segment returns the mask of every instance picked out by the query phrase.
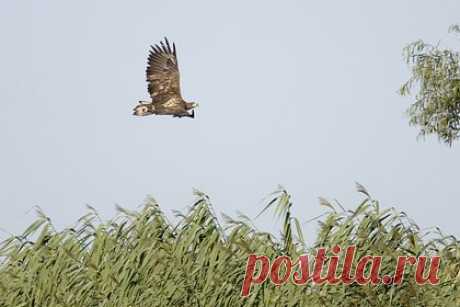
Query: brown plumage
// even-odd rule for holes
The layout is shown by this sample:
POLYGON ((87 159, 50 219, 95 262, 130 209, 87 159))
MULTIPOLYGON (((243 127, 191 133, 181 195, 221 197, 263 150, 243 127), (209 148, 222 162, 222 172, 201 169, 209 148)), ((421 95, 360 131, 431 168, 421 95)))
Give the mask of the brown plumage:
POLYGON ((161 40, 160 45, 152 46, 149 54, 146 72, 146 77, 148 84, 148 91, 151 98, 151 102, 139 101, 139 105, 135 106, 133 115, 140 116, 153 115, 151 114, 162 115, 171 115, 175 117, 187 117, 194 118, 194 109, 199 104, 184 101, 181 95, 180 88, 180 75, 179 71, 175 44, 173 42, 172 49, 166 37, 163 43, 161 40))

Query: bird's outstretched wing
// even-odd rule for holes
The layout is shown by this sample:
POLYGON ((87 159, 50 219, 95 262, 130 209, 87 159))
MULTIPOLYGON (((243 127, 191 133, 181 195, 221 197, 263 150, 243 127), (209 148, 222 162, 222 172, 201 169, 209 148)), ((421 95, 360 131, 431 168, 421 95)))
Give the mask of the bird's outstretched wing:
POLYGON ((172 49, 166 37, 164 42, 160 42, 160 45, 151 46, 151 48, 148 59, 148 65, 146 71, 146 76, 148 84, 148 91, 154 103, 167 103, 172 98, 176 99, 181 98, 180 87, 180 77, 176 53, 176 49, 173 42, 172 49))

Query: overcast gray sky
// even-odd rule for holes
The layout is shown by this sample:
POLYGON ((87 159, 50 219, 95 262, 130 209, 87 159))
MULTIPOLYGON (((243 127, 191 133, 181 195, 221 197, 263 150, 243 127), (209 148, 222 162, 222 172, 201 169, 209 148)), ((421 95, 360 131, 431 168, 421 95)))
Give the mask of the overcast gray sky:
MULTIPOLYGON (((460 1, 239 1, 44 1, 3 1, 0 5, 0 140, 1 144, 0 175, 0 227, 15 233, 21 232, 35 217, 32 207, 39 204, 59 228, 70 225, 86 212, 85 204, 93 205, 105 219, 115 216, 115 204, 134 209, 151 193, 169 215, 172 209, 182 210, 193 201, 192 188, 198 188, 211 196, 217 211, 232 215, 238 210, 254 217, 263 206, 261 199, 282 183, 292 194, 297 215, 304 221, 325 211, 318 204, 318 196, 339 200, 345 207, 354 208, 362 197, 355 192, 354 181, 360 182, 385 206, 393 206, 408 213, 422 227, 438 226, 448 233, 458 235, 460 153, 458 144, 449 149, 432 137, 424 141, 416 141, 417 129, 408 126, 404 113, 411 99, 397 96, 398 86, 409 77, 400 51, 405 44, 420 38, 430 42, 446 39, 448 26, 459 21, 460 1), (166 35, 177 44, 184 99, 201 103, 195 120, 160 117, 133 118, 131 110, 138 100, 148 98, 144 74, 148 47, 166 35)), ((277 223, 269 216, 260 223, 271 229, 278 229, 277 223)))

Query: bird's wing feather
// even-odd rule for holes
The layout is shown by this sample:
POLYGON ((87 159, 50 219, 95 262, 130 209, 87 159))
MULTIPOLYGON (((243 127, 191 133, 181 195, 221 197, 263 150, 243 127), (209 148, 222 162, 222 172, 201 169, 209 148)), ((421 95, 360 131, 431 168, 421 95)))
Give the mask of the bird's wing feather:
POLYGON ((166 37, 165 39, 165 43, 161 42, 160 45, 151 46, 151 48, 148 59, 148 65, 146 71, 146 76, 148 84, 148 91, 154 103, 166 103, 173 98, 177 101, 181 100, 180 85, 180 77, 178 65, 175 44, 171 47, 166 37))

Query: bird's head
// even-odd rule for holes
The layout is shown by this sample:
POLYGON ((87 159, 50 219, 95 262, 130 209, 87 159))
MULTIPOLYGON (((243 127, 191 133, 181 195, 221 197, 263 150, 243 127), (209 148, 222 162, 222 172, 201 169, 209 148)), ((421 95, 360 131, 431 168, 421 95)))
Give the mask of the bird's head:
POLYGON ((139 104, 133 110, 133 115, 138 116, 144 116, 153 114, 152 110, 150 106, 151 105, 139 104))

